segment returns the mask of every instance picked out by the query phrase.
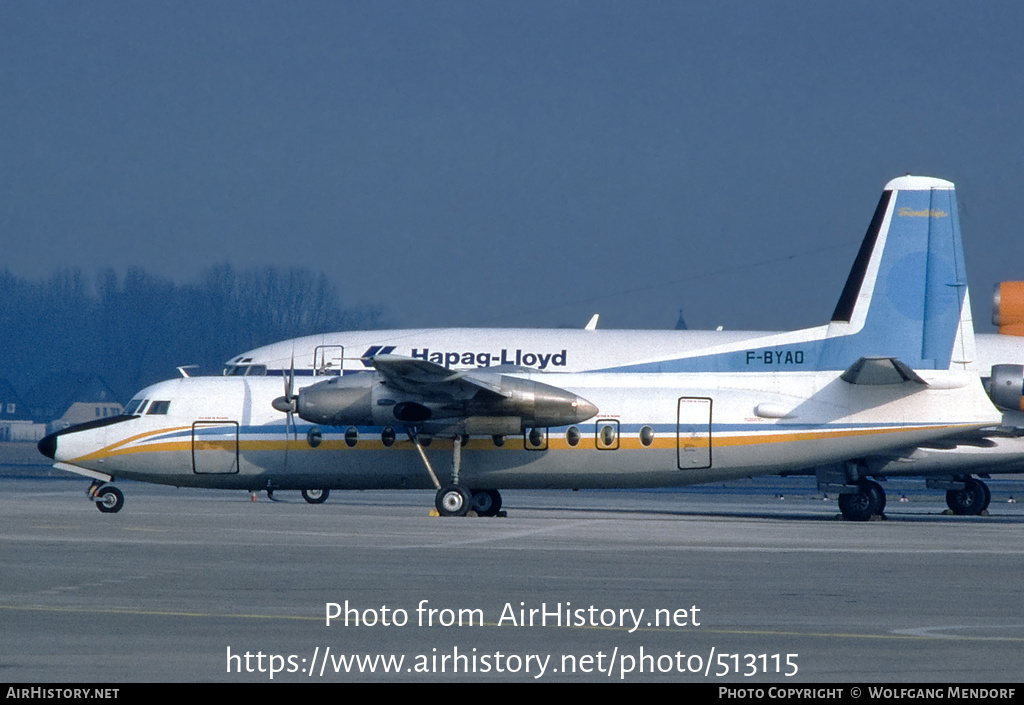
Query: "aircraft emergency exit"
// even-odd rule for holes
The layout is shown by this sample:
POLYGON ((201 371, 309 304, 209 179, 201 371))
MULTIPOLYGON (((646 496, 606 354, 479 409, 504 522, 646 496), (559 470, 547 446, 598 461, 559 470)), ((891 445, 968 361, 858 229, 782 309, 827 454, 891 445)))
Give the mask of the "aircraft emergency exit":
POLYGON ((677 486, 830 467, 845 517, 864 520, 884 507, 884 492, 868 477, 860 460, 927 444, 977 440, 1001 418, 985 394, 975 362, 975 346, 953 184, 939 179, 908 176, 887 183, 830 323, 817 328, 781 333, 646 331, 471 329, 376 331, 297 339, 233 359, 229 376, 174 379, 139 391, 121 417, 70 428, 43 438, 38 447, 61 468, 94 478, 90 493, 102 511, 119 511, 124 497, 109 482, 118 477, 173 485, 257 490, 301 489, 308 501, 322 501, 331 489, 436 488, 436 508, 442 515, 496 514, 504 488, 615 488, 677 486))

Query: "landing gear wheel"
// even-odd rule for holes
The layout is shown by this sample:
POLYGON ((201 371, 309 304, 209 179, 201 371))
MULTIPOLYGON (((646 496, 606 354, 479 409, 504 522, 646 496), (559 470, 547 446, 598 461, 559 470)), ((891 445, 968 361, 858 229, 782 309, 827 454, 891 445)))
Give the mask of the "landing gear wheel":
POLYGON ((329 495, 329 489, 304 489, 300 492, 307 503, 314 504, 320 504, 326 501, 329 495))
POLYGON ((117 488, 113 486, 105 486, 98 490, 95 496, 98 510, 103 513, 116 513, 120 511, 124 504, 124 497, 121 491, 117 488))
POLYGON ((841 494, 838 499, 838 503, 844 518, 851 521, 867 521, 874 515, 881 514, 885 504, 885 494, 883 489, 874 481, 867 480, 860 483, 858 492, 854 493, 841 494))
POLYGON ((473 498, 468 489, 460 485, 448 485, 438 490, 435 501, 435 507, 441 516, 465 516, 472 507, 473 498))
POLYGON ((986 484, 973 478, 966 478, 964 490, 948 490, 946 494, 947 506, 957 515, 972 516, 979 515, 987 506, 990 495, 986 484))
POLYGON ((472 500, 471 507, 479 516, 488 517, 496 516, 500 510, 502 505, 502 499, 500 493, 496 490, 480 490, 472 493, 472 500))
POLYGON ((864 481, 872 484, 880 499, 880 504, 876 513, 879 515, 883 515, 885 510, 887 497, 885 492, 881 485, 874 481, 864 481))

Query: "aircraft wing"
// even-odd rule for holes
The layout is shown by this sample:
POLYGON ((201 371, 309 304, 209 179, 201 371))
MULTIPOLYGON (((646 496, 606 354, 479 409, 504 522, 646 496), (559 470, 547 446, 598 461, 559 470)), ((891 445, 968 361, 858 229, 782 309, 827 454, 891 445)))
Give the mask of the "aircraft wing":
POLYGON ((502 390, 500 376, 492 381, 487 375, 465 371, 457 372, 426 360, 395 355, 386 354, 373 356, 370 361, 373 366, 381 375, 389 386, 410 393, 429 396, 440 396, 455 399, 469 399, 482 391, 502 397, 509 397, 510 393, 502 390))

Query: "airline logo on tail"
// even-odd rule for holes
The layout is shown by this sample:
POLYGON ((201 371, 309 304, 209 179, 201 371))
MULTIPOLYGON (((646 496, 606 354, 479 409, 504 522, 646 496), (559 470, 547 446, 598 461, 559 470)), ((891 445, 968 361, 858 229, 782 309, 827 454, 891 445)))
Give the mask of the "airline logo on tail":
POLYGON ((928 209, 921 211, 915 211, 908 207, 901 207, 898 212, 898 215, 902 217, 934 217, 938 218, 943 217, 947 217, 949 213, 939 210, 928 209))

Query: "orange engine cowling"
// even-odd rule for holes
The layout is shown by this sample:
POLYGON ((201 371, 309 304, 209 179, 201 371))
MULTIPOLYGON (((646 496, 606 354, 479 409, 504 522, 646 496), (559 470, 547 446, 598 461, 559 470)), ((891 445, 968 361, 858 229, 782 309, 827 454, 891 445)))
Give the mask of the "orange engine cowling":
POLYGON ((999 333, 1005 335, 1024 336, 1024 282, 1001 282, 996 287, 993 299, 993 324, 999 327, 999 333))

